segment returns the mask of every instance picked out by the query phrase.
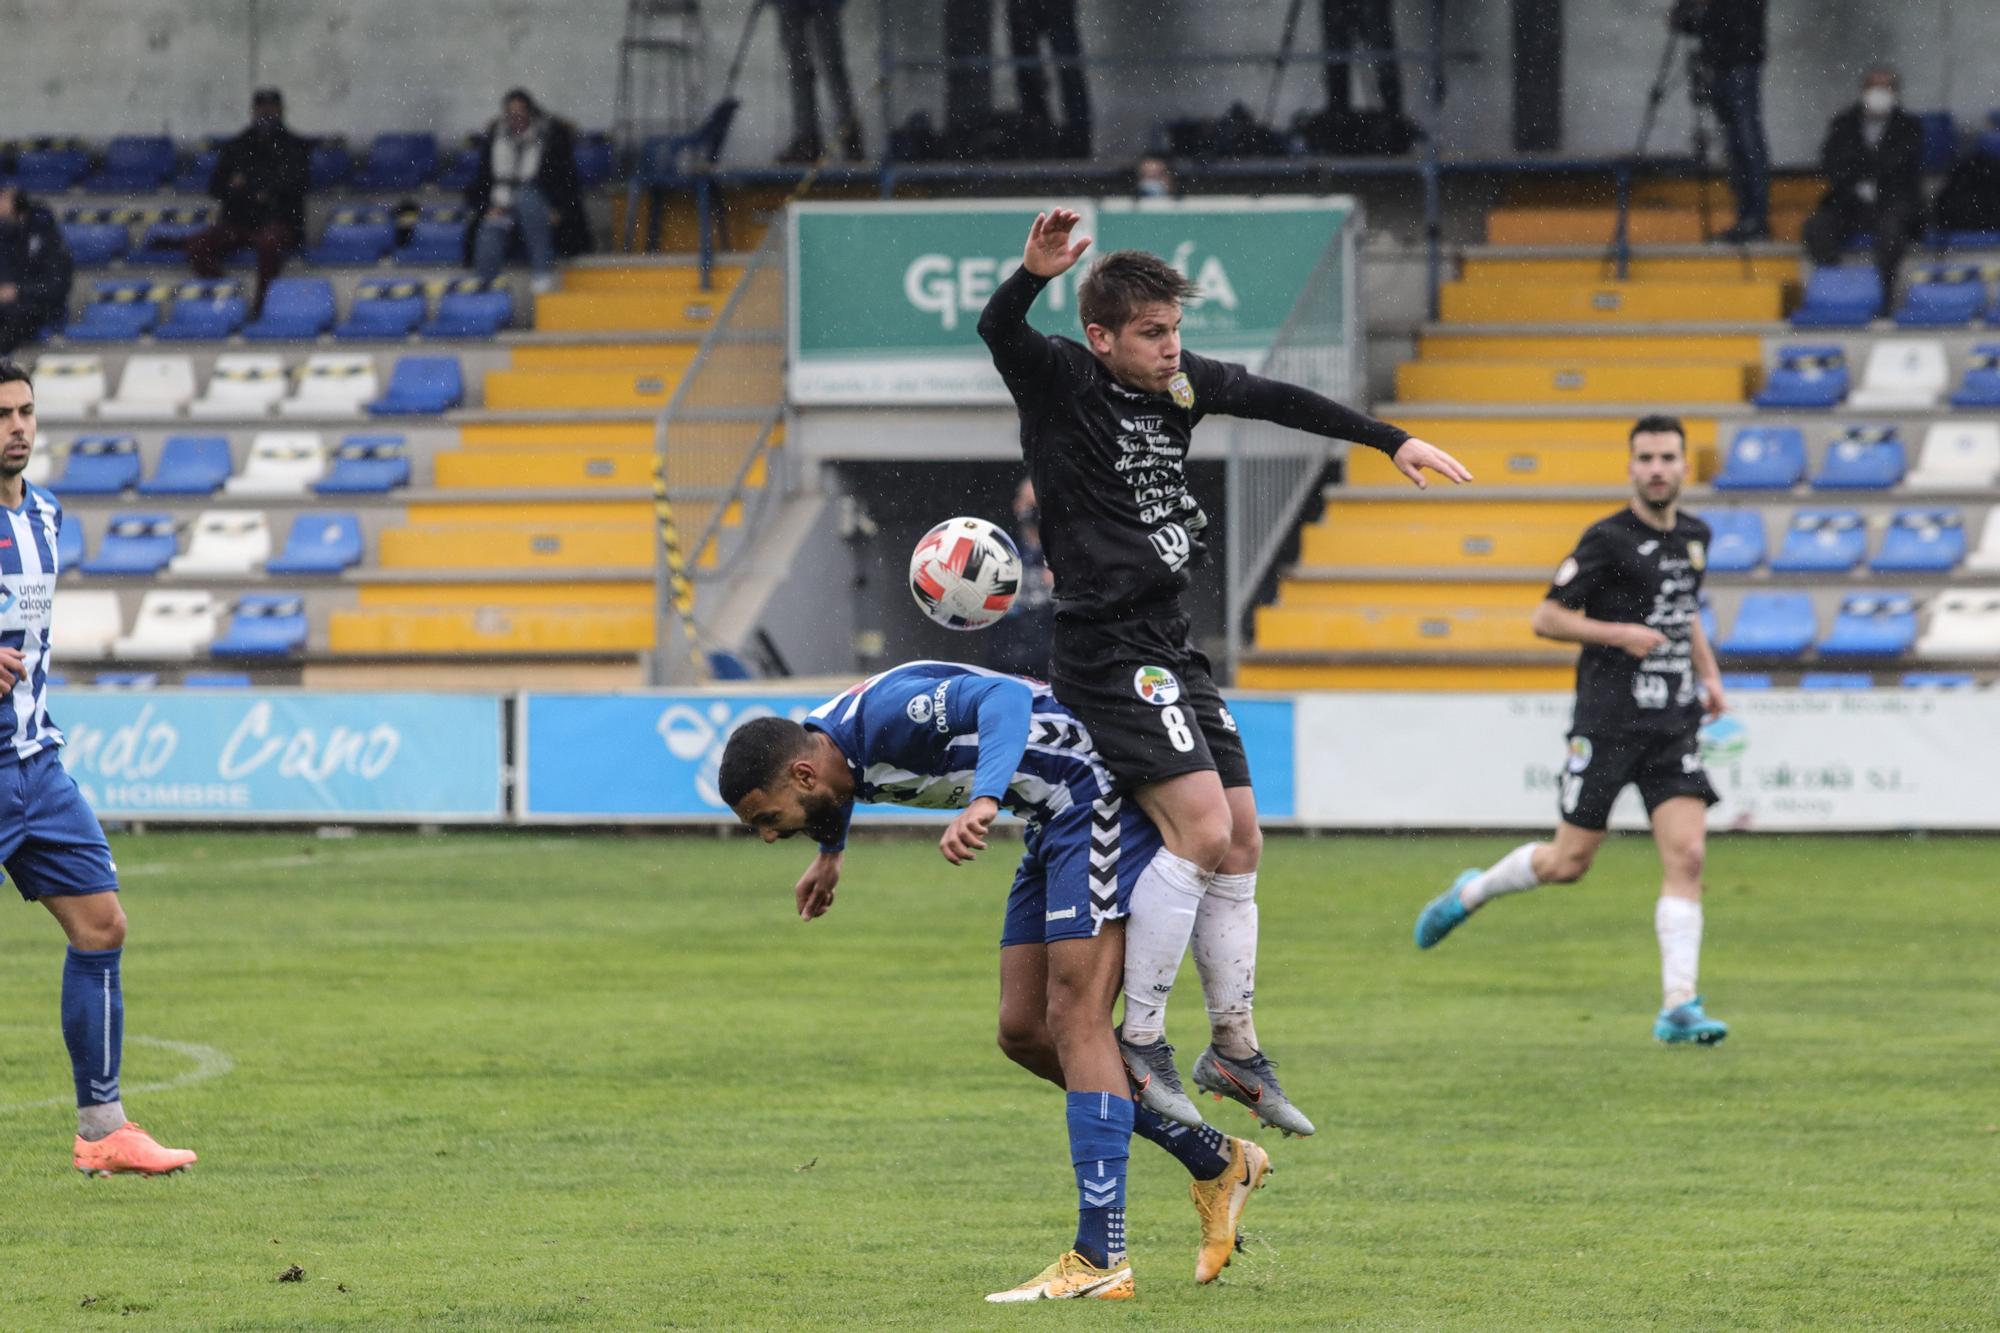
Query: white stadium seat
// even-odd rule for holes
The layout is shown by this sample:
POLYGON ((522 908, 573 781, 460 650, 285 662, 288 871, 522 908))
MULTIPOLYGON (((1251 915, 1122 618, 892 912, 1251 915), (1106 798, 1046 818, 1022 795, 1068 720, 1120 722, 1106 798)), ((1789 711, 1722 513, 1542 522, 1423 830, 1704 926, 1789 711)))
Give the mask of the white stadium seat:
POLYGON ((318 432, 294 431, 290 432, 262 432, 253 438, 243 469, 225 482, 224 491, 231 495, 256 496, 294 496, 304 494, 326 471, 326 458, 322 437, 318 432))
POLYGON ((1981 532, 1979 544, 1969 554, 1963 566, 1970 572, 2000 573, 2000 506, 1996 506, 1989 511, 1981 532))
POLYGON ((102 358, 96 355, 49 354, 41 356, 36 363, 33 372, 37 417, 46 420, 75 420, 87 417, 106 396, 107 386, 102 358))
POLYGON ((271 557, 271 533, 265 514, 259 510, 208 510, 199 515, 192 528, 188 549, 170 560, 168 567, 172 573, 187 575, 242 575, 252 573, 271 557))
POLYGON ((1916 644, 1916 655, 1932 659, 2000 658, 2000 589, 1961 589, 1945 591, 1932 604, 1929 625, 1916 644))
POLYGON ((30 460, 23 474, 26 481, 32 484, 46 486, 51 477, 57 474, 55 447, 47 436, 38 433, 30 460))
POLYGON ((211 592, 197 590, 158 590, 146 593, 130 633, 113 641, 114 656, 127 659, 191 658, 204 651, 215 636, 219 608, 211 592))
POLYGON ((68 660, 103 658, 123 630, 118 594, 102 590, 65 590, 60 596, 57 611, 50 622, 51 648, 58 666, 68 660))
POLYGON ((1846 406, 1860 410, 1927 409, 1935 406, 1949 387, 1949 367, 1943 343, 1928 339, 1890 339, 1877 342, 1869 353, 1861 383, 1850 395, 1846 406))
POLYGON ((1926 433, 1915 469, 1905 479, 1905 487, 1916 490, 1983 489, 1993 484, 2000 471, 2000 421, 1943 422, 1931 426, 1926 433))
POLYGON ((361 415, 365 404, 379 397, 380 392, 373 358, 367 354, 345 353, 319 353, 309 357, 300 375, 294 395, 279 404, 281 415, 305 417, 361 415))
POLYGON ((203 418, 254 418, 268 415, 273 405, 284 396, 288 383, 282 357, 274 354, 250 354, 232 353, 218 356, 204 395, 190 402, 189 415, 203 418))
POLYGON ((184 355, 132 355, 127 361, 120 377, 118 393, 99 405, 98 416, 109 419, 132 419, 179 416, 194 398, 196 390, 195 375, 191 358, 184 355))

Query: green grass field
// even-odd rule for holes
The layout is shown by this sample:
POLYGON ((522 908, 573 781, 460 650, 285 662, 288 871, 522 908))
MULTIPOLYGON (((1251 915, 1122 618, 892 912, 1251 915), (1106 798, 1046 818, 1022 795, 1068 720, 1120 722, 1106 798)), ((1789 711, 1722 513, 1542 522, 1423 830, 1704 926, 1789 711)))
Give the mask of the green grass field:
MULTIPOLYGON (((978 1299, 1035 1271, 1069 1241, 1073 1201, 1058 1094, 1007 1064, 991 1043, 998 920, 1013 848, 953 872, 926 842, 859 840, 834 914, 808 926, 790 915, 789 890, 808 849, 710 837, 159 835, 115 840, 127 883, 128 1108, 164 1141, 198 1148, 202 1163, 181 1178, 85 1180, 69 1169, 68 1075, 55 1022, 61 939, 42 911, 17 906, 0 941, 0 1327, 298 1328, 444 1326, 994 1328, 1992 1328, 2000 1323, 2000 1061, 1996 1061, 1995 841, 1722 839, 1712 850, 1704 990, 1735 1034, 1716 1050, 1660 1049, 1647 1036, 1658 993, 1649 843, 1614 841, 1589 883, 1503 901, 1430 955, 1410 945, 1412 914, 1457 868, 1504 852, 1509 839, 1273 839, 1264 875, 1260 1029, 1318 1137, 1270 1143, 1279 1170, 1244 1218, 1250 1246, 1215 1287, 1191 1283, 1195 1227, 1180 1168, 1135 1139, 1129 1213, 1139 1301, 998 1309, 978 1299)), ((1187 1067, 1203 1038, 1200 989, 1188 968, 1171 1019, 1187 1067)), ((1202 1102, 1233 1133, 1250 1123, 1236 1106, 1202 1102)))

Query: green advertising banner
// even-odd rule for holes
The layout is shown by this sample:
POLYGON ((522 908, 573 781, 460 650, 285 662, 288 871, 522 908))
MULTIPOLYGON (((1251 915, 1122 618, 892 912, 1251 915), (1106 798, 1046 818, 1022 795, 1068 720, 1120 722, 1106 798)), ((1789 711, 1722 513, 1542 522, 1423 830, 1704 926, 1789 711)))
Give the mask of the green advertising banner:
POLYGON ((1048 333, 1081 338, 1073 287, 1095 255, 1133 247, 1157 253, 1190 277, 1201 293, 1185 310, 1182 339, 1193 350, 1258 366, 1311 275, 1355 212, 1351 199, 1285 197, 1270 199, 1003 201, 793 205, 790 211, 790 396, 795 405, 1004 405, 1008 396, 975 329, 981 311, 997 285, 1016 267, 1034 214, 1058 204, 1076 209, 1093 244, 1078 267, 1049 285, 1031 312, 1031 322, 1048 333))

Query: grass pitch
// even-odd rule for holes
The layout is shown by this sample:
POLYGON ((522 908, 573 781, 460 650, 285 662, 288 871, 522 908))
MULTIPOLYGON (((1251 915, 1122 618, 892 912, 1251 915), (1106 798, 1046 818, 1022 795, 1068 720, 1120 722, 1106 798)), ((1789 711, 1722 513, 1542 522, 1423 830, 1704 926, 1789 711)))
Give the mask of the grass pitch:
MULTIPOLYGON (((2000 1321, 2000 1062, 1996 1062, 1995 841, 1722 839, 1712 848, 1704 990, 1734 1032, 1721 1048, 1662 1050, 1647 1035, 1658 998, 1650 844, 1614 839, 1588 882, 1501 901, 1428 955, 1410 945, 1413 914, 1458 869, 1506 851, 1507 839, 1273 839, 1264 873, 1260 1027, 1293 1096, 1322 1126, 1315 1140, 1271 1142, 1278 1172, 1245 1215, 1250 1246, 1214 1288, 1191 1283, 1195 1229, 1181 1170, 1150 1144, 1134 1141, 1129 1223, 1141 1299, 1128 1306, 985 1307, 979 1296, 1033 1273, 1069 1241, 1073 1200, 1058 1094, 1010 1066, 992 1046, 997 932, 1014 843, 954 872, 925 841, 857 841, 835 912, 810 926, 791 918, 788 896, 808 849, 710 837, 368 836, 342 843, 266 833, 114 838, 127 879, 128 1108, 165 1142, 198 1148, 201 1165, 177 1179, 85 1181, 68 1168, 69 1084, 55 1019, 61 937, 42 911, 16 906, 0 934, 0 1328, 120 1327, 1283 1328, 1990 1328, 2000 1321)), ((1199 984, 1187 969, 1171 1015, 1185 1070, 1204 1038, 1199 984)), ((1236 1106, 1202 1102, 1231 1133, 1249 1124, 1236 1106)))

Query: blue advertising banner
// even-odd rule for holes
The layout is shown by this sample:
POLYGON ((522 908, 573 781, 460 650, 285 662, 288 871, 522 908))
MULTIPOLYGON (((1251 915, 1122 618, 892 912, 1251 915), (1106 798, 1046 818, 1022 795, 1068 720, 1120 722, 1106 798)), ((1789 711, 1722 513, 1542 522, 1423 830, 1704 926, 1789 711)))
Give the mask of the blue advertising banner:
POLYGON ((358 694, 230 691, 216 692, 59 692, 52 701, 51 717, 65 733, 64 763, 101 819, 254 820, 290 817, 426 821, 499 820, 504 816, 502 698, 492 695, 358 694))
MULTIPOLYGON (((733 729, 752 718, 779 715, 800 719, 832 694, 809 695, 740 693, 620 695, 584 694, 526 694, 521 701, 518 813, 522 819, 566 821, 727 819, 729 814, 716 789, 716 777, 724 745, 733 729)), ((1286 820, 1294 814, 1293 704, 1288 700, 1246 698, 1231 705, 1248 749, 1263 815, 1286 820)), ((893 807, 861 807, 858 818, 936 819, 940 816, 893 807)))

